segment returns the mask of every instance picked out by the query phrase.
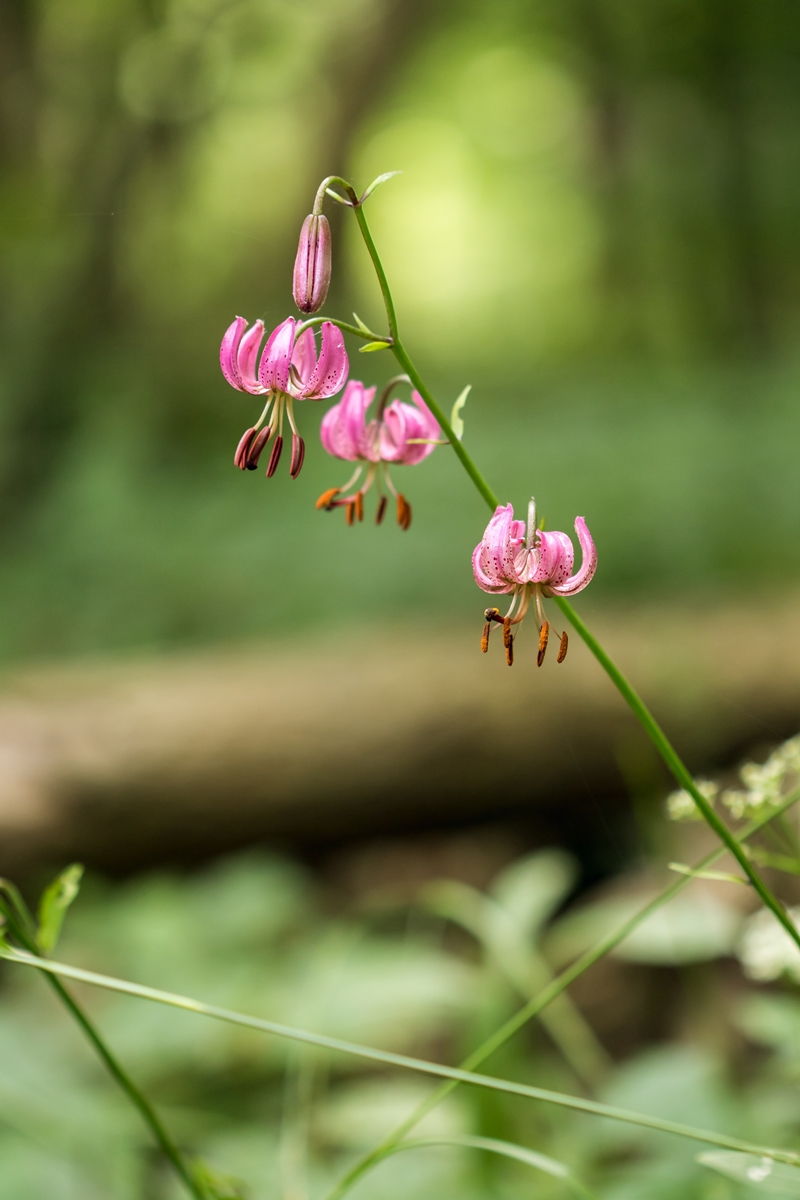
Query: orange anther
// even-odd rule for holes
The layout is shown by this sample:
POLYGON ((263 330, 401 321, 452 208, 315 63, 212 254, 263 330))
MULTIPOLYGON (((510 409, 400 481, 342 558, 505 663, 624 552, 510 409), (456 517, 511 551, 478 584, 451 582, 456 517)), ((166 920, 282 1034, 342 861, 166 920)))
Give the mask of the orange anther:
POLYGON ((316 502, 316 509, 331 511, 333 505, 333 501, 339 493, 341 489, 337 488, 331 488, 320 495, 316 502))
POLYGON ((538 655, 537 656, 537 665, 541 666, 544 660, 548 642, 549 634, 549 622, 545 621, 540 630, 538 655))

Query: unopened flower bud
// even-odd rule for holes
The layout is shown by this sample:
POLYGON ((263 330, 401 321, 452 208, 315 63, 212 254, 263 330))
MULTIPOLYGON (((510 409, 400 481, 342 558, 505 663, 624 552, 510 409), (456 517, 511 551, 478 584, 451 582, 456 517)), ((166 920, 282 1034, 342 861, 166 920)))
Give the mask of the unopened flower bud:
POLYGON ((326 301, 331 275, 331 233, 327 218, 322 215, 308 215, 303 224, 294 268, 293 283, 293 294, 296 305, 305 314, 315 314, 326 301))

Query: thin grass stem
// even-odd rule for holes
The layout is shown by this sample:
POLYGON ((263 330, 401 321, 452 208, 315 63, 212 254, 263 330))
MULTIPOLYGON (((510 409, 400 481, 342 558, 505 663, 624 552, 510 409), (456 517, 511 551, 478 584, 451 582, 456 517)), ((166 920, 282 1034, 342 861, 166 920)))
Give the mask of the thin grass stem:
POLYGON ((208 1191, 198 1183, 188 1165, 149 1101, 131 1079, 107 1046, 94 1025, 54 972, 48 970, 43 959, 38 954, 36 945, 25 927, 27 923, 27 910, 23 904, 19 914, 0 896, 0 911, 14 937, 27 947, 25 954, 26 961, 43 971, 54 992, 81 1029, 114 1079, 140 1114, 158 1144, 191 1195, 197 1200, 211 1200, 208 1191))
POLYGON ((784 1149, 767 1147, 730 1136, 684 1124, 622 1109, 595 1101, 444 1065, 299 1029, 202 1002, 195 999, 81 969, 16 950, 2 949, 0 955, 5 960, 104 989, 152 1001, 247 1028, 372 1061, 512 1095, 518 1096, 744 1153, 753 1154, 800 1168, 800 1153, 784 1149))
MULTIPOLYGON (((460 1064, 464 1070, 474 1070, 505 1044, 522 1028, 542 1011, 581 975, 617 946, 649 917, 691 883, 692 876, 681 876, 635 914, 581 955, 545 988, 502 1025, 460 1064)), ((431 1111, 436 1107, 458 1086, 457 1082, 448 1081, 437 1088, 375 1148, 358 1160, 328 1196, 326 1200, 340 1200, 353 1185, 388 1153, 431 1111)), ((800 787, 791 792, 778 807, 745 825, 737 836, 742 843, 800 800, 800 787)), ((694 865, 694 871, 703 870, 723 858, 728 850, 721 845, 694 865)))

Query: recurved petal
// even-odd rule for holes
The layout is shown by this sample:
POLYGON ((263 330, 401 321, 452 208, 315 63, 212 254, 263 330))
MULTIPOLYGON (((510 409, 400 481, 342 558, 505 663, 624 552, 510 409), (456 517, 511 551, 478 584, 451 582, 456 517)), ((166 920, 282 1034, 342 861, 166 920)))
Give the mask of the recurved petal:
POLYGON ((552 585, 547 589, 555 594, 566 596, 574 595, 584 589, 591 581, 596 570, 597 562, 597 556, 596 547, 583 517, 577 517, 575 521, 575 529, 582 552, 582 562, 579 570, 562 584, 557 586, 552 585))
POLYGON ((477 584, 481 589, 488 593, 497 594, 507 593, 513 590, 514 585, 497 579, 492 575, 488 574, 483 565, 483 544, 481 543, 474 549, 472 557, 472 565, 474 577, 477 584))
POLYGON ((344 384, 349 370, 349 364, 341 331, 330 322, 325 321, 321 327, 321 347, 319 357, 311 376, 295 394, 300 399, 322 399, 336 394, 344 384))
POLYGON ((270 334, 262 354, 259 370, 259 379, 264 390, 289 391, 290 366, 294 345, 295 318, 289 317, 270 334))
POLYGON ((237 363, 239 375, 243 389, 251 393, 258 394, 264 391, 258 380, 256 373, 256 366, 260 344, 263 336, 264 326, 262 320, 257 320, 241 339, 237 355, 237 363))
POLYGON ((404 451, 416 449, 416 447, 406 447, 406 440, 409 435, 406 411, 411 407, 398 400, 394 400, 385 408, 378 433, 380 459, 388 462, 401 461, 408 461, 404 456, 404 451))
POLYGON ((223 375, 229 384, 238 390, 244 390, 239 372, 237 358, 239 346, 243 333, 247 326, 247 322, 244 318, 237 316, 224 335, 220 349, 220 364, 223 375))
POLYGON ((341 401, 335 405, 325 414, 321 426, 321 438, 324 449, 331 455, 350 461, 366 457, 375 461, 375 457, 365 453, 365 414, 374 397, 375 387, 367 389, 359 381, 350 381, 346 387, 341 401))
POLYGON ((513 505, 498 506, 485 531, 481 544, 477 549, 479 553, 479 563, 482 575, 495 587, 517 583, 515 576, 509 573, 509 559, 511 555, 509 543, 514 522, 513 513, 513 505))
POLYGON ((529 581, 555 585, 563 584, 568 578, 572 569, 574 558, 574 550, 569 536, 564 533, 556 531, 550 532, 544 531, 539 534, 539 542, 535 554, 536 566, 529 576, 529 581))
POLYGON ((430 440, 438 437, 440 430, 435 421, 431 422, 429 410, 421 411, 414 405, 395 400, 385 410, 380 436, 381 456, 385 461, 397 461, 407 465, 415 465, 429 456, 436 447, 430 440), (419 439, 429 440, 427 444, 419 439))
POLYGON ((317 361, 316 346, 312 329, 307 327, 296 339, 291 361, 302 388, 310 378, 314 371, 317 361))
POLYGON ((412 401, 416 406, 424 423, 427 432, 423 435, 433 439, 437 439, 441 437, 441 429, 437 421, 421 394, 417 390, 412 390, 412 401))

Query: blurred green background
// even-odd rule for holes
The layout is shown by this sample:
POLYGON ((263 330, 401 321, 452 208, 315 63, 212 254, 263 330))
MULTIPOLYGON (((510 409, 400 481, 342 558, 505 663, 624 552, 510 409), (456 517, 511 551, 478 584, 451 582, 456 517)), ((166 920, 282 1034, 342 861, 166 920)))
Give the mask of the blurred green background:
MULTIPOLYGON (((277 610, 309 625, 431 611, 470 614, 481 606, 467 563, 487 514, 445 448, 400 481, 416 513, 412 530, 345 528, 341 515, 315 512, 315 496, 345 479, 345 465, 324 457, 316 435, 324 404, 301 405, 300 420, 310 449, 299 481, 234 471, 232 451, 258 404, 226 386, 216 362, 220 337, 235 313, 276 323, 293 311, 290 287, 297 232, 323 174, 345 172, 361 187, 382 170, 404 171, 370 200, 369 216, 390 273, 406 342, 445 406, 470 382, 465 441, 501 496, 521 507, 534 490, 551 529, 585 514, 601 548, 595 596, 761 587, 798 578, 800 521, 795 486, 798 276, 800 17, 788 0, 664 0, 637 6, 618 0, 499 0, 491 5, 417 0, 119 0, 4 0, 2 7, 1 178, 0 461, 0 655, 8 659, 280 636, 277 610)), ((337 209, 331 313, 381 323, 379 297, 352 219, 337 209)), ((353 374, 375 382, 394 372, 387 354, 361 356, 350 345, 353 374)))
MULTIPOLYGON (((407 347, 446 409, 469 382, 465 442, 501 497, 522 508, 533 490, 550 529, 586 515, 601 561, 587 605, 781 592, 800 581, 798 285, 800 281, 800 8, 783 0, 119 0, 0 0, 0 663, 265 641, 353 622, 476 620, 484 606, 468 564, 488 513, 446 448, 396 478, 415 509, 410 533, 315 511, 316 496, 347 478, 347 465, 325 457, 316 436, 325 403, 298 406, 309 452, 299 480, 236 472, 232 452, 259 405, 226 385, 217 366, 220 337, 236 313, 274 325, 292 312, 291 273, 298 231, 322 176, 341 172, 361 188, 382 171, 403 171, 369 200, 368 215, 388 270, 407 347)), ((453 1062, 520 1003, 520 979, 415 885, 445 874, 468 880, 502 904, 520 902, 517 966, 560 965, 558 914, 580 873, 560 852, 507 867, 523 850, 519 830, 493 859, 485 833, 451 853, 452 870, 428 864, 397 899, 360 884, 358 863, 332 874, 257 851, 186 876, 165 872, 114 885, 91 876, 59 952, 72 961, 363 1041, 453 1062)), ((547 1036, 532 1030, 489 1065, 498 1072, 773 1143, 797 1139, 800 1012, 796 995, 746 984, 734 961, 743 906, 716 887, 709 905, 681 909, 665 935, 603 967, 577 999, 602 1044, 599 1069, 582 1074, 547 1036)), ((420 1081, 300 1055, 210 1023, 95 995, 93 1013, 184 1143, 251 1185, 253 1198, 314 1196, 425 1093, 420 1081)), ((6 974, 0 1016, 0 1200, 161 1200, 179 1193, 139 1127, 36 979, 6 974)), ((734 1200, 754 1190, 696 1164, 693 1146, 470 1093, 436 1116, 432 1131, 509 1137, 562 1159, 610 1200, 734 1200)), ((393 1160, 356 1196, 424 1200, 564 1196, 559 1181, 458 1150, 431 1150, 393 1160)), ((379 294, 351 217, 333 206, 334 278, 327 313, 382 326, 379 294)), ((353 375, 372 384, 395 374, 394 359, 349 345, 353 375)), ((412 843, 377 873, 395 883, 422 852, 412 843)), ((649 848, 658 862, 693 849, 659 834, 649 848)), ((620 908, 587 907, 608 926, 620 908)), ((644 896, 652 880, 619 887, 644 896)))

